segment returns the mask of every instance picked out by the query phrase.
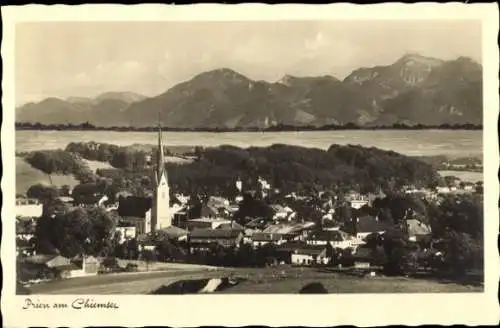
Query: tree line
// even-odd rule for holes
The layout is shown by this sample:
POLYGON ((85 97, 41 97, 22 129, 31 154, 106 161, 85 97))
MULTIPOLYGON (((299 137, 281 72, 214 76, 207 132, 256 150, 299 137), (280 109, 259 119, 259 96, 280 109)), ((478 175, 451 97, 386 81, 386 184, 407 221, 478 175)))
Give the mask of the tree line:
MULTIPOLYGON (((276 144, 268 147, 251 147, 246 149, 227 145, 210 148, 195 148, 194 153, 196 159, 189 163, 166 163, 171 189, 178 193, 193 195, 209 194, 230 197, 235 197, 235 181, 239 176, 246 189, 258 189, 257 177, 262 177, 283 193, 297 192, 302 193, 315 193, 320 190, 346 191, 352 189, 364 193, 382 190, 394 190, 407 185, 426 187, 434 187, 444 182, 431 165, 419 160, 390 151, 353 145, 342 146, 333 145, 327 150, 276 144)), ((70 143, 65 150, 47 151, 39 151, 27 154, 26 159, 33 166, 48 174, 59 172, 72 173, 83 183, 96 183, 103 178, 121 189, 137 191, 142 194, 153 189, 152 172, 150 164, 155 161, 155 154, 129 147, 123 147, 102 143, 98 143, 70 143), (83 165, 80 157, 90 160, 106 161, 114 168, 96 170, 96 176, 83 165)))
MULTIPOLYGON (((429 125, 417 124, 411 125, 409 124, 397 123, 390 125, 360 125, 353 123, 347 123, 345 124, 332 124, 320 126, 308 125, 290 125, 280 124, 266 128, 260 127, 237 127, 233 128, 221 127, 195 127, 191 128, 179 127, 167 127, 163 128, 164 131, 191 132, 267 132, 306 131, 323 131, 346 130, 427 130, 435 129, 446 130, 482 130, 483 126, 469 123, 463 124, 451 124, 429 125)), ((151 132, 156 131, 157 127, 112 126, 108 127, 96 126, 88 122, 84 122, 79 124, 47 124, 24 122, 16 122, 15 126, 17 130, 76 131, 92 131, 151 132)))

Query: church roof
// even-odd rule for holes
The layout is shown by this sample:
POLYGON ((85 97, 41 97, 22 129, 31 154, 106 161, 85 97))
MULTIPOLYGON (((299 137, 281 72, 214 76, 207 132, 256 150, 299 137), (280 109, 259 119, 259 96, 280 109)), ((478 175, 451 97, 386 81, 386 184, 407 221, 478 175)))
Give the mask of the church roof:
POLYGON ((187 231, 178 227, 172 226, 168 226, 170 227, 163 228, 159 230, 159 233, 161 233, 165 235, 169 238, 178 238, 187 235, 187 231))
POLYGON ((218 238, 225 239, 236 238, 241 232, 241 230, 235 229, 194 229, 190 234, 190 238, 218 238))

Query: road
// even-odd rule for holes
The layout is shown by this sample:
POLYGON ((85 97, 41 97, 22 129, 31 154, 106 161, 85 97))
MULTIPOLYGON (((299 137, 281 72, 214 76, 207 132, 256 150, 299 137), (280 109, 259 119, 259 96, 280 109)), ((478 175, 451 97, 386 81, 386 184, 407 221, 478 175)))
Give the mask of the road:
POLYGON ((135 294, 147 294, 163 285, 167 285, 182 279, 198 279, 224 276, 225 269, 212 270, 202 269, 195 269, 193 270, 180 270, 114 274, 101 275, 88 277, 74 278, 60 281, 56 281, 34 285, 28 288, 32 294, 135 294))

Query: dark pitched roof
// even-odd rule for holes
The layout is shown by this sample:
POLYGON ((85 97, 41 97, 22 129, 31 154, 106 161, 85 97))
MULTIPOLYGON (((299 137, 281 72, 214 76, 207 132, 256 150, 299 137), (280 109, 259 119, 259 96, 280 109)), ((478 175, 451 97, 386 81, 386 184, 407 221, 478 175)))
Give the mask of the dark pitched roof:
POLYGON ((326 248, 325 246, 309 245, 304 245, 299 248, 296 251, 297 254, 308 255, 318 255, 322 253, 326 248))
POLYGON ((271 233, 261 232, 257 232, 252 235, 251 238, 254 241, 277 241, 281 239, 282 239, 283 236, 281 234, 271 233))
POLYGON ((131 196, 129 197, 124 197, 120 198, 119 203, 118 210, 118 214, 123 217, 131 216, 134 217, 145 217, 146 212, 152 207, 152 199, 148 197, 143 197, 131 196))
POLYGON ((363 247, 358 247, 353 255, 353 258, 356 260, 369 261, 373 259, 373 253, 372 249, 363 247))
POLYGON ((308 237, 312 240, 329 241, 343 241, 344 237, 340 231, 333 230, 335 231, 327 230, 319 230, 321 231, 316 231, 310 235, 312 236, 308 237))
POLYGON ((234 229, 241 230, 241 231, 245 230, 245 228, 239 224, 235 222, 231 222, 233 223, 225 223, 220 225, 215 229, 234 229))
POLYGON ((291 241, 278 246, 277 246, 276 250, 278 251, 287 252, 292 252, 298 249, 303 247, 307 247, 307 246, 304 242, 300 241, 291 241))
POLYGON ((178 238, 187 235, 187 231, 183 229, 173 226, 169 226, 158 231, 158 233, 163 234, 168 238, 178 238))
POLYGON ((241 230, 235 229, 194 229, 194 230, 190 232, 189 236, 191 239, 196 238, 196 239, 205 238, 212 238, 229 239, 236 238, 241 232, 241 230))
POLYGON ((388 229, 393 226, 391 224, 385 221, 379 220, 375 217, 373 216, 367 215, 365 216, 359 217, 357 222, 356 223, 356 231, 362 233, 367 232, 371 233, 380 231, 384 231, 388 229))

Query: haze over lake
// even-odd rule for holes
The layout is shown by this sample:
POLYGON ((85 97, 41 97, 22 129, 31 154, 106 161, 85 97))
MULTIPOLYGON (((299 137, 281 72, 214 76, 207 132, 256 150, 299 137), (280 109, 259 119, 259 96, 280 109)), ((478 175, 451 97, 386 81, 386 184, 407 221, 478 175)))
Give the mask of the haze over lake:
MULTIPOLYGON (((353 130, 349 131, 312 131, 290 132, 231 132, 223 133, 201 132, 164 132, 164 143, 168 146, 201 146, 206 147, 224 145, 232 145, 241 147, 258 146, 268 146, 274 144, 285 144, 326 149, 332 144, 357 144, 367 147, 375 147, 387 150, 391 150, 410 156, 433 155, 446 155, 451 157, 472 156, 482 156, 482 131, 450 130, 379 130, 375 131, 361 130, 353 130)), ((93 141, 114 144, 123 146, 135 144, 156 144, 157 132, 126 132, 104 131, 40 131, 24 130, 16 132, 16 152, 31 151, 45 149, 64 149, 68 143, 93 141)))

